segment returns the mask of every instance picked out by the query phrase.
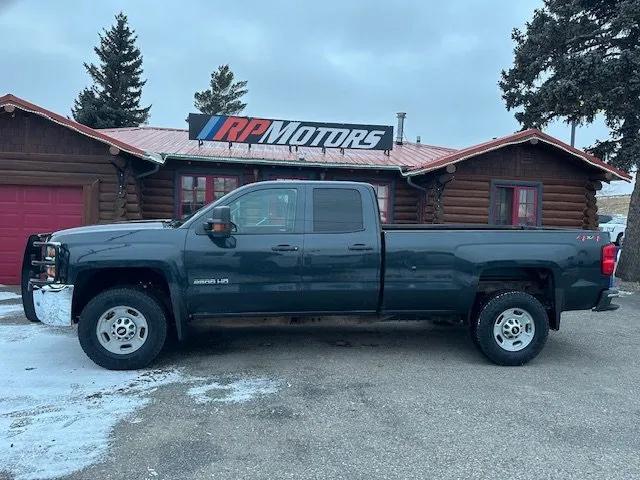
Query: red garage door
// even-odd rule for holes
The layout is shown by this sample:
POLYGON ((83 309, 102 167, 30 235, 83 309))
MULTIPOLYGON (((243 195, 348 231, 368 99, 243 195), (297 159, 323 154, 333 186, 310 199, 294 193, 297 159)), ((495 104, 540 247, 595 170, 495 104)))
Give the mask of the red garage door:
POLYGON ((0 185, 0 284, 19 284, 23 253, 28 236, 34 233, 49 232, 82 225, 83 221, 83 191, 81 187, 30 186, 11 185, 0 185))

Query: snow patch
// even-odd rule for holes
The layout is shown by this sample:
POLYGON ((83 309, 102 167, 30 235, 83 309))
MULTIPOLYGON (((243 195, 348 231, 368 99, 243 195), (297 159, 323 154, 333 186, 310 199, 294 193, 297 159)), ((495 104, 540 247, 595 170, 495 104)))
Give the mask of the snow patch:
POLYGON ((278 389, 278 382, 270 379, 262 378, 246 379, 232 380, 227 383, 221 382, 209 382, 202 385, 191 387, 186 393, 193 398, 196 403, 203 404, 211 402, 230 403, 243 403, 251 400, 259 396, 276 393, 278 389))
MULTIPOLYGON (((0 291, 0 301, 10 300, 21 299, 21 295, 16 294, 16 293, 5 291, 0 291)), ((1 284, 0 287, 2 287, 1 284)))
POLYGON ((43 325, 0 325, 0 390, 2 394, 0 401, 0 468, 11 472, 17 480, 44 479, 65 475, 85 467, 103 458, 108 446, 108 436, 116 423, 144 406, 149 400, 147 394, 158 386, 180 379, 176 372, 143 371, 139 372, 114 372, 105 370, 93 364, 82 352, 72 331, 62 334, 43 325))
POLYGON ((175 370, 108 371, 97 366, 85 356, 78 343, 74 329, 62 330, 41 324, 24 325, 0 325, 0 477, 6 472, 17 480, 47 479, 70 474, 106 458, 110 435, 118 422, 128 419, 132 424, 144 421, 140 414, 141 409, 151 401, 151 395, 158 387, 171 383, 187 383, 194 386, 185 392, 198 403, 213 401, 238 404, 277 390, 277 382, 266 379, 235 378, 228 377, 212 382, 205 378, 192 377, 175 370))
POLYGON ((23 308, 21 304, 11 304, 7 305, 0 305, 0 319, 13 315, 19 312, 23 312, 23 308))

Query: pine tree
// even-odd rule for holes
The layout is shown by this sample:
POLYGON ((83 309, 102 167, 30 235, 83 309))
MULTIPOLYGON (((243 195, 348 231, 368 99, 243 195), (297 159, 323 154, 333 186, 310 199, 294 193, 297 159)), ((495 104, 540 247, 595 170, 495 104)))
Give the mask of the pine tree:
POLYGON ((83 63, 93 81, 93 85, 83 90, 75 101, 72 110, 75 120, 93 128, 108 128, 138 126, 148 121, 150 106, 141 108, 140 104, 142 89, 147 80, 141 80, 143 59, 139 49, 135 45, 137 38, 134 31, 129 27, 127 17, 121 12, 115 17, 116 23, 108 30, 104 29, 104 34, 99 34, 100 45, 93 48, 99 59, 99 65, 83 63))
POLYGON ((240 100, 247 92, 247 81, 238 81, 234 82, 234 74, 228 65, 220 65, 218 69, 211 74, 210 85, 209 89, 194 94, 195 101, 194 105, 200 112, 212 115, 233 115, 241 113, 247 105, 240 100))
MULTIPOLYGON (((508 109, 519 109, 514 115, 524 128, 543 127, 556 118, 580 124, 593 122, 597 114, 602 114, 610 131, 610 138, 597 143, 589 149, 595 154, 615 165, 628 171, 640 164, 640 0, 545 0, 543 8, 537 9, 531 21, 526 24, 526 32, 514 28, 512 37, 515 42, 513 66, 507 71, 502 71, 500 85, 508 109)), ((625 280, 640 281, 640 181, 636 181, 630 207, 621 262, 617 274, 625 280)))

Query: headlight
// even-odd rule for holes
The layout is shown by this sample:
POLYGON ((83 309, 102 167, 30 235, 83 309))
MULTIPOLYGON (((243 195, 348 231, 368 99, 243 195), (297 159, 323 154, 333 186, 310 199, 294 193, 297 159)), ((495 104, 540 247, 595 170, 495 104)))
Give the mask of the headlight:
MULTIPOLYGON (((46 246, 44 260, 49 261, 56 261, 56 248, 52 246, 46 246)), ((45 269, 47 277, 52 280, 56 277, 56 266, 46 266, 46 269, 45 269)))
POLYGON ((48 278, 53 279, 55 279, 56 273, 56 267, 54 266, 47 266, 46 269, 46 273, 48 278))

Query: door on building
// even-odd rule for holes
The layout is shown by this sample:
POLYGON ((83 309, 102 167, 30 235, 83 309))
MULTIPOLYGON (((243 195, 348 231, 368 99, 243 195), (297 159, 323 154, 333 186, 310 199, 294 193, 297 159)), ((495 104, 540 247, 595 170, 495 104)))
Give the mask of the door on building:
POLYGON ((56 186, 0 185, 0 284, 9 285, 19 284, 23 256, 27 238, 34 233, 50 232, 83 225, 83 190, 81 186, 66 187, 56 186))

